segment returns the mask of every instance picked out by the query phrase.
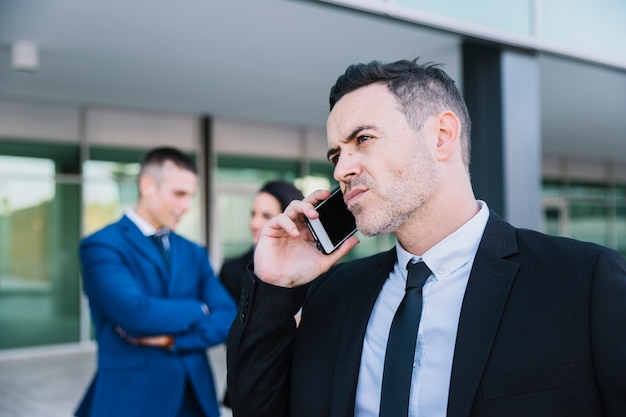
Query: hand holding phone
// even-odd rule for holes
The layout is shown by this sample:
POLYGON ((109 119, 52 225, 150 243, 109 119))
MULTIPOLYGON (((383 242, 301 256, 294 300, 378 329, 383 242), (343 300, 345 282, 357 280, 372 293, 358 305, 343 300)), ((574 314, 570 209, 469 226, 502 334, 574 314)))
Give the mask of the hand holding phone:
POLYGON ((304 218, 306 223, 318 243, 318 247, 323 253, 328 255, 337 249, 342 243, 356 232, 357 228, 355 219, 351 212, 346 207, 340 187, 335 187, 328 198, 318 203, 315 207, 319 215, 317 219, 304 218))
MULTIPOLYGON (((329 269, 359 243, 359 238, 352 236, 341 240, 343 241, 334 252, 330 253, 334 248, 328 246, 323 249, 312 232, 306 218, 316 217, 313 223, 317 224, 321 213, 315 207, 319 202, 328 200, 329 191, 317 190, 312 193, 303 200, 295 200, 290 203, 282 214, 274 217, 265 223, 254 251, 254 273, 261 281, 279 287, 292 288, 304 285, 309 283, 329 269)), ((326 219, 326 209, 321 209, 322 219, 326 219)), ((343 198, 340 193, 335 197, 343 204, 343 198)))

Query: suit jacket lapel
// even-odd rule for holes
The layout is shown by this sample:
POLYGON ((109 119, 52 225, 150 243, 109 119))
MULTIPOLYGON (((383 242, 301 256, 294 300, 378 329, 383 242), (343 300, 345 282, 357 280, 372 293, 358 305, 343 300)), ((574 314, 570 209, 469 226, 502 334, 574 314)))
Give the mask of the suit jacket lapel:
POLYGON ((447 416, 464 417, 469 416, 495 338, 511 287, 519 267, 516 263, 503 258, 518 252, 514 228, 495 215, 491 215, 476 255, 462 304, 452 368, 447 416))
POLYGON ((393 268, 396 258, 396 251, 395 247, 380 257, 375 265, 368 264, 362 264, 360 269, 352 272, 360 277, 350 300, 345 325, 339 345, 339 350, 334 383, 333 397, 331 417, 354 415, 354 404, 361 357, 362 345, 370 315, 381 288, 393 268))
POLYGON ((178 252, 182 250, 181 243, 179 240, 181 237, 174 232, 170 230, 169 235, 170 248, 169 251, 169 272, 163 267, 164 273, 168 277, 167 282, 167 286, 170 293, 171 294, 176 285, 177 274, 173 273, 178 269, 178 258, 179 260, 178 252))
POLYGON ((120 221, 120 222, 126 239, 133 248, 142 256, 160 268, 161 273, 159 277, 163 284, 166 284, 166 271, 158 249, 146 236, 144 236, 134 223, 124 215, 120 221))

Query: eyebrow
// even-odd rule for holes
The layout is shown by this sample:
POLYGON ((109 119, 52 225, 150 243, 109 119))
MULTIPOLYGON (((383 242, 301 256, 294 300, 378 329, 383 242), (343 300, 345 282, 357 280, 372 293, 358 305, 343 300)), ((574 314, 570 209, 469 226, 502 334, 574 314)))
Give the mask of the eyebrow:
MULTIPOLYGON (((355 139, 360 132, 370 129, 377 130, 375 126, 371 125, 360 125, 362 126, 357 126, 351 133, 344 138, 341 142, 346 143, 347 143, 355 139)), ((335 148, 329 148, 327 152, 327 159, 329 160, 332 155, 336 153, 339 149, 338 147, 333 147, 335 148)))

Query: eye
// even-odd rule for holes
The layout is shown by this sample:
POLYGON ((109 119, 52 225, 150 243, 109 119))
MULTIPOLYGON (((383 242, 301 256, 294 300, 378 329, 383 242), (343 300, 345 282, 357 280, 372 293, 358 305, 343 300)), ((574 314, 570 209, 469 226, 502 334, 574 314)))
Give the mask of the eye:
POLYGON ((335 153, 335 154, 330 155, 328 159, 330 163, 334 166, 336 166, 339 160, 339 153, 335 153))
POLYGON ((373 137, 366 135, 362 135, 357 137, 356 142, 359 144, 361 144, 371 139, 373 137))

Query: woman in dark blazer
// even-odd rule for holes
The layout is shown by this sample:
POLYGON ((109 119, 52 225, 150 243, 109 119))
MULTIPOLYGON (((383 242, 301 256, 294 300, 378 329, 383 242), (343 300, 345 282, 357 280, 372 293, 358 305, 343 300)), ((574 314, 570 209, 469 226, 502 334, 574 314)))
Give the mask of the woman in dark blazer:
MULTIPOLYGON (((247 272, 247 267, 253 260, 254 247, 258 240, 262 228, 266 221, 283 212, 286 207, 291 201, 303 199, 303 194, 291 183, 281 180, 274 180, 264 184, 258 192, 253 203, 249 225, 252 235, 252 247, 245 253, 238 257, 225 261, 221 268, 219 275, 221 282, 228 291, 236 303, 239 299, 242 288, 242 280, 247 272)), ((223 405, 230 407, 228 391, 224 394, 223 405)))

